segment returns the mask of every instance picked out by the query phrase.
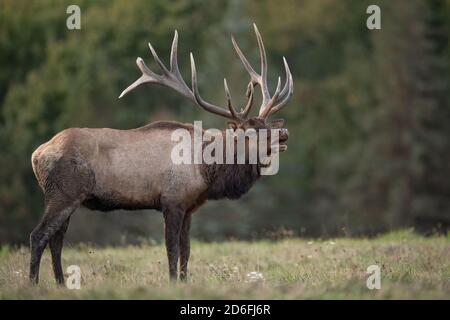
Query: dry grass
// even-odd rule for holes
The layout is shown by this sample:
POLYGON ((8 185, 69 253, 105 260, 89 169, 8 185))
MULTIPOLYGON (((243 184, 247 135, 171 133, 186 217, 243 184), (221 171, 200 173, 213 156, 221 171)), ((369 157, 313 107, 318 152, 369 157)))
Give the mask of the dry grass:
POLYGON ((115 248, 97 248, 86 246, 66 247, 63 253, 63 266, 79 265, 82 273, 81 290, 71 290, 56 287, 51 270, 50 255, 46 250, 41 268, 41 280, 39 286, 31 287, 27 282, 29 253, 27 249, 12 250, 4 247, 0 252, 0 299, 44 299, 48 298, 105 299, 297 299, 330 299, 411 299, 450 299, 450 237, 420 238, 407 230, 373 239, 341 239, 318 241, 288 239, 275 242, 261 241, 255 242, 193 243, 190 266, 190 280, 184 284, 168 284, 166 255, 162 245, 151 245, 115 248), (366 268, 374 263, 381 267, 382 290, 368 290, 366 286, 366 268), (264 277, 263 281, 249 283, 246 274, 253 271, 261 272, 264 277))

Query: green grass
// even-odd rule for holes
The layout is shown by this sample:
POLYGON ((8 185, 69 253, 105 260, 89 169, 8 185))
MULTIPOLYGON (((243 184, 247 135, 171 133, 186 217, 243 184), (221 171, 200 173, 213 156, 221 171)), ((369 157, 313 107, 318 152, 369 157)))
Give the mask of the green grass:
POLYGON ((288 239, 275 242, 264 241, 250 242, 235 241, 220 243, 192 242, 189 282, 179 284, 169 284, 164 245, 150 245, 114 248, 97 248, 85 245, 75 246, 66 246, 63 252, 63 266, 79 265, 82 273, 81 290, 71 290, 56 287, 51 268, 50 254, 47 249, 42 261, 40 283, 37 287, 30 286, 27 281, 29 253, 27 248, 17 249, 5 248, 0 251, 0 299, 64 299, 68 298, 85 299, 299 299, 450 299, 450 237, 421 238, 408 230, 385 235, 375 239, 353 239, 341 238, 323 241, 298 239, 288 239), (369 290, 366 286, 366 268, 374 263, 381 267, 381 290, 369 290), (257 282, 248 282, 246 274, 253 271, 261 272, 266 280, 257 282))

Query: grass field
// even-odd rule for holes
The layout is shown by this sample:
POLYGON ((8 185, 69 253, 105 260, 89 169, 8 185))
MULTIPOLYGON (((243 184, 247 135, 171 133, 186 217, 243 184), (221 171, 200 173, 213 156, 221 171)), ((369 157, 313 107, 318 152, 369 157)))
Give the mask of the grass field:
POLYGON ((29 253, 27 249, 11 249, 4 247, 0 252, 0 299, 44 299, 48 298, 107 299, 322 299, 450 299, 450 237, 421 238, 408 230, 381 236, 375 239, 351 239, 341 238, 330 240, 287 239, 274 242, 270 241, 209 243, 193 242, 191 251, 190 278, 187 283, 169 284, 164 245, 149 245, 114 248, 97 248, 85 245, 66 246, 63 252, 63 266, 80 265, 82 276, 81 290, 75 290, 56 287, 51 268, 50 253, 46 250, 41 268, 40 284, 33 288, 27 282, 29 253), (370 290, 366 287, 367 267, 374 264, 381 267, 381 290, 370 290), (251 282, 246 274, 254 271, 260 272, 265 279, 251 282))

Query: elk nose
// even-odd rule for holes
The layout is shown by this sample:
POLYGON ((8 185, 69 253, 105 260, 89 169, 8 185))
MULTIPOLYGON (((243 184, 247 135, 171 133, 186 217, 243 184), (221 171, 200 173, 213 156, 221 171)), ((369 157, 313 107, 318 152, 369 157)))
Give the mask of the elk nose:
POLYGON ((289 134, 288 129, 283 128, 281 129, 280 130, 280 140, 284 141, 288 140, 289 134))

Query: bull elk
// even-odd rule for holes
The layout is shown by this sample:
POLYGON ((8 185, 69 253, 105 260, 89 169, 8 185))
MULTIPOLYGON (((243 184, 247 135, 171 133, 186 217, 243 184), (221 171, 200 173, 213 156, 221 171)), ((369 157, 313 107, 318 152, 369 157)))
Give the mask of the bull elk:
MULTIPOLYGON (((137 210, 142 209, 155 209, 163 212, 165 224, 165 243, 167 251, 170 280, 177 280, 177 265, 180 260, 180 280, 186 280, 190 250, 189 232, 192 213, 208 199, 238 198, 248 191, 261 174, 262 162, 238 164, 173 164, 170 155, 175 143, 171 138, 171 133, 178 128, 193 130, 192 125, 166 121, 158 121, 136 129, 122 130, 103 128, 69 128, 59 133, 34 151, 31 158, 34 173, 45 197, 45 211, 41 220, 30 236, 30 279, 33 284, 38 282, 40 262, 43 251, 48 243, 51 251, 53 270, 57 284, 64 284, 61 257, 63 240, 72 213, 81 206, 94 210, 108 211, 115 209, 137 210)), ((238 111, 233 107, 226 79, 224 83, 227 100, 227 109, 206 102, 199 94, 195 62, 191 52, 192 90, 184 81, 178 68, 177 55, 178 34, 175 30, 170 57, 170 68, 165 67, 150 43, 149 47, 154 59, 161 70, 161 75, 149 69, 141 58, 137 58, 136 63, 142 73, 141 77, 122 92, 120 98, 142 84, 153 83, 171 88, 205 110, 229 119, 228 128, 246 130, 275 128, 279 133, 278 138, 279 150, 283 151, 287 149, 288 130, 283 128, 284 120, 268 121, 268 117, 286 105, 293 92, 293 79, 287 63, 283 57, 286 81, 282 89, 280 77, 274 94, 270 96, 267 80, 267 60, 262 38, 255 24, 254 26, 261 60, 261 70, 259 74, 254 70, 232 36, 232 44, 250 77, 246 95, 248 100, 245 106, 238 111), (254 98, 254 90, 259 85, 263 100, 257 117, 249 117, 254 98)))

